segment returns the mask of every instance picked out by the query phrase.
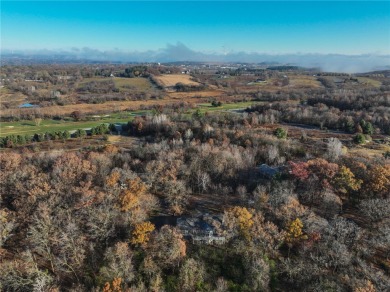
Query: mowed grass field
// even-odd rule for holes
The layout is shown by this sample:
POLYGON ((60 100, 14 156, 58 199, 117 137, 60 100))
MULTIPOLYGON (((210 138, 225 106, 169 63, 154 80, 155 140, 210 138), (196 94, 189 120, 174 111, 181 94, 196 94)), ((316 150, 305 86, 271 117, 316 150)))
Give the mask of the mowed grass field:
POLYGON ((155 76, 155 78, 165 87, 170 87, 174 86, 178 83, 182 83, 186 85, 199 85, 199 83, 191 80, 190 81, 191 77, 190 75, 182 74, 163 74, 165 75, 155 76))

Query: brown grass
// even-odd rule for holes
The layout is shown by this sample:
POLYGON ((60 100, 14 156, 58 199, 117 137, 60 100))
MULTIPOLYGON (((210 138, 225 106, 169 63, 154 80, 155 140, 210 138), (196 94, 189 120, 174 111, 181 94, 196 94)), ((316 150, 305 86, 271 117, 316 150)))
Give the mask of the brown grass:
POLYGON ((190 80, 191 76, 184 74, 163 74, 165 75, 155 76, 155 78, 165 87, 170 87, 174 86, 178 83, 182 83, 186 85, 199 85, 199 83, 194 81, 190 80))
POLYGON ((226 92, 224 92, 219 90, 217 91, 209 91, 189 92, 172 92, 168 93, 169 97, 176 99, 184 99, 200 97, 216 97, 220 96, 226 92))
POLYGON ((16 115, 20 113, 26 113, 30 112, 46 116, 66 116, 70 115, 73 111, 80 111, 84 114, 105 113, 111 112, 122 111, 129 109, 134 110, 140 109, 141 106, 163 105, 181 101, 185 98, 185 101, 191 103, 203 103, 208 101, 207 97, 211 96, 209 94, 205 97, 195 97, 192 95, 188 94, 181 96, 175 96, 159 100, 148 100, 126 101, 114 101, 106 102, 102 104, 76 104, 61 106, 54 106, 44 107, 37 109, 5 109, 0 111, 0 116, 5 116, 16 115))
POLYGON ((389 145, 377 144, 371 142, 365 145, 352 148, 348 150, 348 153, 355 157, 360 156, 379 157, 383 157, 383 155, 386 151, 390 151, 390 147, 389 145))
POLYGON ((7 90, 8 89, 2 90, 4 89, 3 87, 1 92, 0 90, 0 103, 6 104, 4 103, 6 103, 13 106, 17 106, 23 103, 24 103, 27 98, 27 96, 23 94, 18 92, 16 93, 12 93, 7 90))
POLYGON ((316 77, 312 76, 296 75, 298 76, 289 76, 290 80, 290 82, 289 87, 298 88, 321 88, 322 86, 320 82, 319 81, 318 82, 316 77))

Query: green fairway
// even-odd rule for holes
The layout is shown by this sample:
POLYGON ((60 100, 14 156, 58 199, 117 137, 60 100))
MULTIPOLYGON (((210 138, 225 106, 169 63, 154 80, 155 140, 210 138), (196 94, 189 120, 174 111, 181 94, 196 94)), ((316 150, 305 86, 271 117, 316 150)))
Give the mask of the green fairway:
POLYGON ((43 133, 48 132, 63 131, 67 130, 69 131, 84 128, 89 128, 97 126, 103 123, 126 123, 131 120, 136 116, 146 114, 146 111, 134 111, 136 112, 117 113, 110 115, 100 117, 93 120, 83 121, 50 120, 42 120, 39 126, 35 125, 34 121, 29 120, 14 122, 4 122, 0 123, 0 136, 3 137, 9 135, 32 135, 36 133, 43 133))

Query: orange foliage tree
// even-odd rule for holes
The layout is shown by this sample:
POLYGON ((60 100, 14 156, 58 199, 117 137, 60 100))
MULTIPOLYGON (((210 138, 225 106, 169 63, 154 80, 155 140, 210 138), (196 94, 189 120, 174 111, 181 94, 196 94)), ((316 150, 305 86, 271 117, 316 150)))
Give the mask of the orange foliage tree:
POLYGON ((367 191, 372 192, 373 192, 378 195, 388 196, 390 192, 390 165, 388 164, 386 165, 376 165, 369 170, 368 174, 367 191))
POLYGON ((122 280, 121 278, 114 278, 111 284, 108 282, 106 282, 104 286, 102 291, 105 292, 122 292, 121 284, 122 280))
POLYGON ((138 207, 140 197, 146 193, 147 188, 145 184, 138 178, 131 180, 128 181, 129 188, 128 189, 123 191, 121 195, 120 202, 120 210, 125 212, 135 208, 138 207))
POLYGON ((138 244, 142 245, 148 242, 149 241, 150 233, 155 230, 155 226, 150 222, 144 222, 142 223, 136 224, 134 229, 132 233, 131 243, 135 245, 139 245, 138 244))
POLYGON ((106 185, 109 187, 114 187, 118 182, 120 178, 120 173, 117 171, 113 171, 106 179, 106 185))
POLYGON ((249 210, 244 207, 236 206, 225 212, 224 217, 224 221, 228 228, 232 233, 233 236, 236 233, 240 234, 240 235, 249 240, 251 236, 250 234, 250 230, 254 222, 252 218, 253 214, 249 210))

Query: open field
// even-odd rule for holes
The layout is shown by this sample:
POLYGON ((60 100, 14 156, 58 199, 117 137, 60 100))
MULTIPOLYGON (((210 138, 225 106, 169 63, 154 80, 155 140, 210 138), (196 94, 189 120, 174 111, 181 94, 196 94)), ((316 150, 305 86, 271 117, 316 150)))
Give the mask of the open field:
POLYGON ((148 78, 139 78, 141 77, 133 78, 124 78, 116 77, 112 79, 114 80, 115 86, 121 91, 127 91, 130 89, 134 89, 138 90, 145 91, 152 89, 153 87, 151 83, 148 78))
POLYGON ((369 85, 375 87, 379 88, 382 84, 379 80, 375 80, 370 78, 364 77, 357 77, 357 79, 358 79, 360 83, 369 85))
POLYGON ((372 142, 365 145, 359 146, 349 149, 348 153, 352 155, 353 156, 360 156, 379 157, 383 157, 384 152, 390 151, 390 145, 380 145, 372 142))
POLYGON ((319 88, 323 87, 319 81, 317 81, 317 77, 304 75, 289 75, 290 83, 288 86, 288 87, 297 88, 319 88))
POLYGON ((6 88, 1 88, 0 91, 0 104, 7 104, 7 105, 12 107, 16 107, 25 102, 26 98, 27 98, 24 94, 20 93, 19 92, 15 93, 10 92, 10 90, 6 88))
POLYGON ((86 84, 90 82, 96 82, 113 81, 115 85, 115 87, 119 89, 121 93, 122 92, 131 91, 131 90, 146 91, 153 89, 153 85, 151 83, 148 78, 135 77, 135 78, 110 77, 109 77, 94 77, 90 78, 85 78, 79 83, 79 87, 81 87, 86 84))
POLYGON ((20 113, 27 113, 43 115, 43 116, 68 115, 75 111, 81 111, 82 113, 87 115, 92 114, 108 113, 129 110, 136 110, 144 106, 163 105, 183 101, 193 103, 207 102, 210 95, 205 96, 203 97, 198 94, 186 94, 169 98, 153 100, 120 101, 110 101, 100 104, 74 104, 62 106, 51 106, 34 109, 5 109, 0 111, 0 115, 6 116, 11 115, 16 115, 20 113))
MULTIPOLYGON (((33 121, 29 120, 14 122, 4 122, 0 123, 0 135, 1 137, 14 134, 15 135, 21 134, 26 135, 31 135, 37 133, 52 132, 69 130, 67 131, 83 128, 89 128, 94 127, 103 123, 125 123, 132 120, 135 116, 144 115, 151 111, 145 110, 138 110, 134 111, 130 111, 115 113, 109 115, 99 116, 89 116, 89 120, 85 121, 61 120, 55 120, 47 119, 42 121, 38 127, 33 121)), ((214 107, 209 103, 203 103, 198 105, 198 106, 202 113, 208 112, 223 111, 235 109, 244 109, 255 103, 253 102, 236 102, 238 103, 224 104, 219 107, 214 107)), ((193 112, 195 110, 191 110, 189 114, 193 112)))
POLYGON ((125 123, 131 120, 136 116, 144 115, 149 111, 134 111, 128 112, 114 113, 109 115, 99 116, 92 116, 86 121, 60 120, 55 120, 47 119, 42 121, 38 127, 33 121, 27 120, 15 122, 4 122, 0 123, 0 136, 5 136, 13 134, 15 135, 20 134, 29 134, 69 130, 67 131, 83 128, 89 128, 94 127, 103 123, 125 123))
POLYGON ((172 98, 179 99, 183 99, 187 100, 190 97, 217 97, 222 95, 226 92, 219 90, 208 90, 206 91, 186 92, 172 92, 166 93, 172 98))
POLYGON ((111 77, 90 77, 86 78, 83 78, 83 80, 79 82, 79 85, 83 85, 88 83, 91 82, 99 82, 108 81, 112 79, 111 77))
POLYGON ((0 88, 0 97, 1 97, 6 94, 9 93, 9 89, 3 86, 3 87, 0 88))
POLYGON ((155 76, 155 78, 165 87, 170 87, 174 86, 178 83, 182 83, 186 85, 198 85, 200 84, 189 79, 192 77, 190 75, 182 74, 163 74, 165 75, 155 76))
POLYGON ((266 91, 272 92, 273 91, 280 90, 303 89, 318 89, 323 87, 321 83, 317 81, 317 77, 305 75, 287 75, 289 79, 289 84, 285 86, 281 86, 281 81, 277 78, 271 78, 264 82, 254 82, 244 87, 249 89, 252 88, 260 89, 266 91))

